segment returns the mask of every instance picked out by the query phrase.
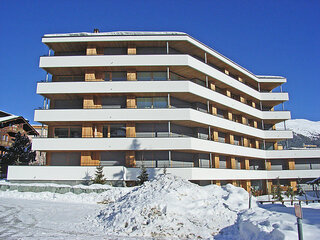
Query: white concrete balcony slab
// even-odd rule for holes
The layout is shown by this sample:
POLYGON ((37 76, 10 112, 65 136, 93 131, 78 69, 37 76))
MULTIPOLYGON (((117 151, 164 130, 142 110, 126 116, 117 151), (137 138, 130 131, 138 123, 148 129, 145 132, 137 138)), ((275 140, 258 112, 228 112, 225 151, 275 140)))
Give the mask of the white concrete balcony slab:
POLYGON ((254 89, 244 84, 212 67, 198 60, 191 56, 185 54, 179 55, 169 55, 116 55, 112 56, 106 55, 82 56, 60 56, 40 57, 40 67, 45 69, 56 68, 73 68, 104 67, 110 67, 112 66, 117 67, 160 66, 186 66, 194 69, 220 81, 232 88, 233 88, 261 101, 261 93, 254 89))
POLYGON ((227 64, 233 68, 239 71, 258 82, 276 82, 280 84, 285 83, 287 79, 278 77, 268 76, 257 76, 252 73, 238 64, 224 56, 220 53, 209 47, 191 36, 187 34, 175 35, 158 35, 154 36, 150 35, 111 35, 105 36, 98 34, 94 34, 86 33, 86 36, 82 35, 77 36, 63 35, 54 35, 46 36, 42 38, 42 42, 47 44, 54 43, 70 43, 72 44, 76 42, 97 42, 128 41, 165 41, 183 41, 188 42, 218 59, 227 64))
MULTIPOLYGON (((275 179, 279 177, 280 179, 317 178, 320 174, 320 170, 288 170, 276 171, 254 170, 222 169, 210 168, 167 168, 167 173, 182 177, 183 178, 189 180, 246 180, 275 179)), ((84 166, 9 166, 7 179, 10 181, 26 181, 30 180, 43 181, 83 181, 89 177, 93 177, 95 173, 96 167, 84 166)), ((120 180, 135 181, 140 173, 140 168, 128 168, 121 166, 113 166, 111 167, 103 167, 104 175, 107 180, 120 180)), ((148 168, 149 178, 152 179, 156 176, 163 173, 163 168, 148 168)))
MULTIPOLYGON (((180 109, 171 108, 169 109, 61 109, 39 110, 35 110, 35 121, 47 123, 54 122, 99 122, 117 121, 121 122, 132 121, 189 121, 205 125, 205 127, 209 126, 237 133, 241 135, 246 135, 263 139, 283 139, 292 138, 293 136, 291 131, 268 130, 263 130, 229 120, 210 114, 201 112, 190 108, 180 109)), ((282 116, 280 115, 275 115, 276 112, 269 112, 275 114, 270 117, 282 116)))
MULTIPOLYGON (((221 104, 230 108, 234 108, 240 111, 256 116, 260 110, 254 108, 224 95, 189 81, 124 81, 122 82, 41 82, 37 84, 37 94, 43 95, 60 94, 101 94, 105 93, 112 94, 139 93, 190 93, 214 102, 221 104)), ((289 98, 287 93, 274 93, 260 93, 260 97, 262 101, 286 102, 289 98)))
POLYGON ((320 150, 264 150, 240 146, 195 138, 181 137, 176 138, 170 137, 172 138, 34 138, 32 148, 39 151, 115 151, 138 150, 152 150, 159 151, 164 150, 187 151, 192 151, 212 153, 252 158, 259 159, 280 159, 303 158, 320 158, 320 150))

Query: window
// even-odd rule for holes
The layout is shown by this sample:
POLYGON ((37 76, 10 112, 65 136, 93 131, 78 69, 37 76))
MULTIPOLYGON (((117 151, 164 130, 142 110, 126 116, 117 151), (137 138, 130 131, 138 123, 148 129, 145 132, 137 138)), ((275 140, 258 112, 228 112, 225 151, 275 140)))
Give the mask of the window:
POLYGON ((145 55, 152 54, 166 54, 167 52, 167 51, 166 47, 137 47, 137 54, 145 55))
POLYGON ((166 72, 153 72, 153 80, 156 81, 163 81, 167 80, 167 76, 166 72))
POLYGON ((111 124, 110 127, 110 137, 126 137, 126 128, 125 124, 111 124))
POLYGON ((126 81, 127 79, 127 73, 123 71, 119 72, 105 72, 105 76, 104 80, 107 81, 126 81))
POLYGON ((153 100, 153 107, 156 108, 167 108, 168 106, 167 98, 165 97, 154 97, 153 100))
POLYGON ((137 72, 137 80, 142 81, 151 81, 152 79, 152 72, 137 72))
POLYGON ((81 138, 82 136, 82 128, 80 127, 58 127, 54 129, 54 137, 59 138, 81 138))
POLYGON ((111 108, 125 108, 126 106, 126 98, 124 97, 113 97, 107 96, 105 97, 101 97, 101 102, 102 108, 106 109, 111 108))
POLYGON ((186 77, 184 77, 180 75, 173 72, 170 72, 170 79, 173 80, 186 80, 186 77))
POLYGON ((142 98, 137 98, 137 108, 167 108, 168 106, 168 101, 167 97, 144 97, 142 98))
POLYGON ((152 108, 152 98, 137 98, 137 108, 152 108))
POLYGON ((127 55, 127 48, 115 47, 108 47, 104 48, 104 55, 127 55))
POLYGON ((82 129, 80 128, 70 128, 70 138, 81 138, 82 136, 82 129))
POLYGON ((155 72, 142 71, 138 71, 137 74, 137 80, 140 81, 163 81, 167 80, 167 72, 163 71, 155 72))
POLYGON ((69 129, 67 128, 55 128, 54 135, 55 137, 62 138, 67 138, 68 136, 69 129))

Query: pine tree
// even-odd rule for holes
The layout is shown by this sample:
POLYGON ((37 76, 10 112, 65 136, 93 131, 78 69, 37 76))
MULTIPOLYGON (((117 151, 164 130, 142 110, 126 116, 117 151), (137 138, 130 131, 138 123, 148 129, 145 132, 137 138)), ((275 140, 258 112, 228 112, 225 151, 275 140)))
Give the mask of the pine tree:
POLYGON ((141 185, 145 182, 149 180, 148 177, 149 177, 146 169, 143 163, 142 163, 141 167, 141 171, 139 176, 137 178, 139 179, 138 184, 141 185))
POLYGON ((167 173, 167 169, 166 164, 163 169, 163 174, 166 175, 167 173))
POLYGON ((297 193, 300 197, 301 196, 304 194, 304 191, 300 184, 301 183, 301 179, 299 178, 297 182, 298 182, 297 187, 297 193))
POLYGON ((94 179, 92 180, 94 184, 104 184, 106 183, 106 179, 104 177, 103 170, 103 166, 100 165, 96 167, 96 170, 94 179))
POLYGON ((294 196, 294 192, 292 187, 290 186, 288 186, 286 191, 285 194, 286 196, 292 200, 293 200, 294 196))
POLYGON ((279 178, 277 179, 276 194, 276 199, 280 201, 283 201, 282 191, 279 178))
POLYGON ((272 192, 271 190, 272 198, 272 199, 276 199, 276 187, 274 186, 272 186, 272 192))
POLYGON ((19 132, 17 133, 16 133, 11 147, 7 148, 2 156, 0 156, 0 160, 2 168, 1 168, 5 176, 7 173, 7 169, 9 165, 27 165, 30 163, 35 161, 35 159, 36 153, 30 149, 32 145, 30 140, 27 136, 23 135, 19 132))

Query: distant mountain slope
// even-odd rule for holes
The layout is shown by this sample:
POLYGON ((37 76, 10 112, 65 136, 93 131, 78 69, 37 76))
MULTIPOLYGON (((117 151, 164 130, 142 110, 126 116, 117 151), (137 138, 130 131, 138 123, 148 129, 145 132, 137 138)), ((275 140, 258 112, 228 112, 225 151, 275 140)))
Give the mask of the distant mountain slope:
MULTIPOLYGON (((293 131, 293 135, 294 135, 293 139, 289 139, 288 141, 289 143, 289 147, 302 147, 305 145, 316 145, 320 148, 320 121, 312 121, 304 119, 291 119, 293 120, 288 120, 286 121, 286 125, 287 129, 289 129, 293 131)), ((283 123, 280 123, 275 126, 279 130, 284 129, 284 127, 283 123)))

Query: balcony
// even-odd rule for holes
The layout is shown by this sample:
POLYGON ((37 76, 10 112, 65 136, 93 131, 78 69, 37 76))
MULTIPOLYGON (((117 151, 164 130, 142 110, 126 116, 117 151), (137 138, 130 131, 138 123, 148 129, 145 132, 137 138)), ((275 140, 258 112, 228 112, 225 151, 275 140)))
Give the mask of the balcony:
MULTIPOLYGON (((53 122, 125 122, 130 121, 134 122, 145 121, 153 122, 160 121, 191 122, 199 124, 197 125, 209 126, 218 128, 246 135, 257 137, 263 139, 281 139, 292 138, 292 131, 263 130, 229 120, 210 114, 192 109, 188 108, 177 108, 165 109, 161 109, 61 109, 39 110, 35 110, 35 121, 41 122, 49 124, 53 122)), ((273 118, 282 117, 276 112, 271 112, 273 118)), ((289 113, 283 112, 284 114, 289 113)))
MULTIPOLYGON (((178 81, 142 81, 98 82, 66 82, 64 83, 58 82, 38 83, 37 89, 37 93, 49 97, 58 94, 103 94, 101 93, 109 94, 152 93, 159 93, 192 94, 205 99, 222 105, 228 108, 236 109, 236 110, 255 117, 262 118, 263 112, 246 104, 217 92, 189 81, 183 80, 178 81)), ((262 98, 268 101, 282 102, 288 100, 288 93, 262 93, 262 98)))
POLYGON ((178 54, 174 55, 170 54, 164 55, 116 55, 112 56, 106 55, 78 56, 63 56, 41 57, 40 60, 40 67, 50 72, 54 73, 54 69, 67 68, 105 67, 132 67, 147 66, 151 67, 167 66, 186 66, 191 68, 189 69, 196 69, 195 74, 199 71, 206 75, 207 75, 218 80, 222 83, 229 87, 237 89, 245 94, 257 99, 261 100, 260 92, 257 90, 235 79, 231 76, 222 72, 211 66, 187 54, 178 54))

